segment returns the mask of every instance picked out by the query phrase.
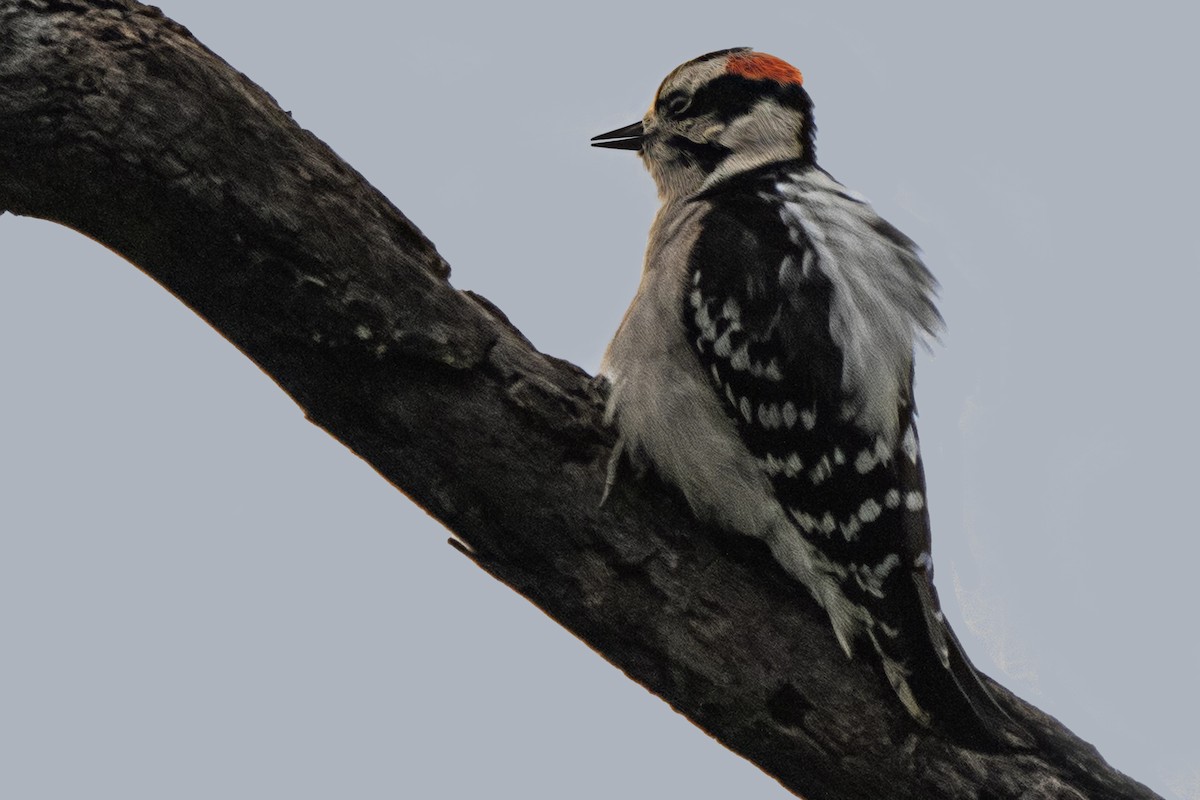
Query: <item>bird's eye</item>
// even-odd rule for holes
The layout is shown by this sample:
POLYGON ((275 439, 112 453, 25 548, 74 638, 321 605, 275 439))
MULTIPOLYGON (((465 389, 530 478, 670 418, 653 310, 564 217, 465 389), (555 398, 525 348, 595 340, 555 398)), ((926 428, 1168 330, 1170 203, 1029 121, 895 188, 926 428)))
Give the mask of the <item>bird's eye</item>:
POLYGON ((681 93, 676 93, 667 98, 663 101, 662 108, 664 114, 672 117, 681 115, 691 104, 691 97, 681 93))

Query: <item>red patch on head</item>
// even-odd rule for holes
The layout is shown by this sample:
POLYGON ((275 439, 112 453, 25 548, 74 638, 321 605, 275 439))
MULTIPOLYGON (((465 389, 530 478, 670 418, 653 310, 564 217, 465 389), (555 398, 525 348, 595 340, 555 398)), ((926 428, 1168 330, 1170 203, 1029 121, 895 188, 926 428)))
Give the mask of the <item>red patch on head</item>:
POLYGON ((754 52, 743 54, 735 54, 729 57, 725 72, 754 80, 768 79, 783 84, 803 84, 802 72, 781 59, 767 54, 754 52))

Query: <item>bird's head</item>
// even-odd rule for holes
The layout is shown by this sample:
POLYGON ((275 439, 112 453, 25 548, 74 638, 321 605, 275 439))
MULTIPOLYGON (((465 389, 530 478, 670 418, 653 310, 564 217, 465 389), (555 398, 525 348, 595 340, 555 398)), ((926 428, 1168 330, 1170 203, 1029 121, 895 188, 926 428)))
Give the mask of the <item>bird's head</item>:
POLYGON ((641 121, 593 138, 594 146, 638 151, 654 178, 663 199, 691 195, 725 178, 776 161, 799 159, 813 163, 815 158, 812 106, 799 70, 778 58, 745 47, 713 52, 680 65, 660 85, 653 104, 641 121))

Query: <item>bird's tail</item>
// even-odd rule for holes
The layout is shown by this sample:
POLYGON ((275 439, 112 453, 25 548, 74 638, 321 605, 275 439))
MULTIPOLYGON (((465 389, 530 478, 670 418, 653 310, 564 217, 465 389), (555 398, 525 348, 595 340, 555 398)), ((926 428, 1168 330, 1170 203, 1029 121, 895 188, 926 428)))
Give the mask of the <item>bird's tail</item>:
POLYGON ((965 746, 984 751, 1008 751, 1032 747, 1033 742, 1027 731, 1002 708, 992 691, 966 655, 960 643, 941 612, 935 589, 924 569, 911 572, 912 590, 909 600, 919 605, 920 613, 906 618, 922 620, 926 629, 919 635, 901 637, 904 647, 902 652, 897 652, 892 638, 871 633, 870 638, 880 658, 883 672, 909 714, 921 724, 933 728, 952 740, 965 746))

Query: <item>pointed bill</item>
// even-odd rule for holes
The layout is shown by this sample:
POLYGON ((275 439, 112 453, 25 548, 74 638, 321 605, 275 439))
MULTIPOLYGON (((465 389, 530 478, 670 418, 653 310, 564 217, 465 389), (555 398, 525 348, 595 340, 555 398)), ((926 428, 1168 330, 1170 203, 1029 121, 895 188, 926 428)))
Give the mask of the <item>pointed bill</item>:
POLYGON ((642 148, 643 128, 643 122, 637 122, 591 138, 592 146, 597 147, 638 151, 642 148))

